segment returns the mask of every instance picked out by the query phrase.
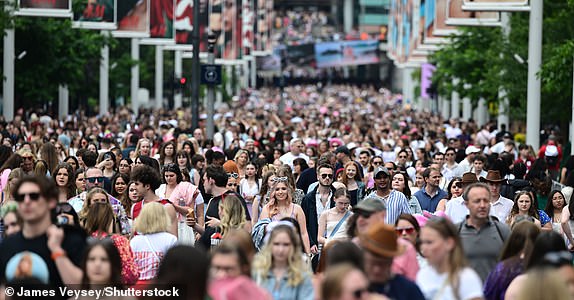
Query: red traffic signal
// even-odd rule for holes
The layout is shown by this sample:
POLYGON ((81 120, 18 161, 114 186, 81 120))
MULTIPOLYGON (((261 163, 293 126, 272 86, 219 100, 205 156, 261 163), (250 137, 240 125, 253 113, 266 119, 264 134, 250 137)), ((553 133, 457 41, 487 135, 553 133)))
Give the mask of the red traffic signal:
POLYGON ((181 77, 179 81, 181 85, 185 85, 187 80, 186 79, 185 77, 181 77))

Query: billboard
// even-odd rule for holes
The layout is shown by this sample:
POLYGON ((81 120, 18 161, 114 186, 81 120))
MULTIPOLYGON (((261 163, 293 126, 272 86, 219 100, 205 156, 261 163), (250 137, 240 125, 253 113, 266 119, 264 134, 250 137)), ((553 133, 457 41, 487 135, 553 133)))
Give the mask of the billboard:
POLYGON ((331 42, 317 43, 314 48, 316 57, 317 68, 334 67, 356 65, 374 64, 379 63, 379 57, 378 52, 379 44, 379 40, 366 40, 362 41, 353 41, 331 42))
POLYGON ((141 44, 164 45, 171 45, 175 44, 175 37, 176 31, 174 25, 174 18, 176 5, 175 0, 152 0, 150 8, 150 27, 149 31, 150 37, 141 41, 141 44))
POLYGON ((86 29, 107 30, 113 30, 117 29, 116 20, 116 12, 117 0, 80 0, 82 1, 77 1, 73 9, 74 10, 73 19, 73 27, 86 29))
POLYGON ((461 26, 501 26, 501 17, 499 12, 490 12, 466 11, 462 9, 463 0, 447 0, 447 17, 446 24, 450 25, 461 26))
POLYGON ((463 4, 462 6, 463 10, 474 11, 498 11, 505 12, 524 11, 528 11, 530 8, 529 4, 529 0, 463 0, 463 4))
POLYGON ((254 14, 253 7, 254 0, 243 0, 242 11, 242 15, 241 17, 242 21, 241 32, 241 45, 242 49, 241 54, 244 55, 251 55, 253 49, 254 35, 254 22, 255 18, 254 14))
POLYGON ((18 0, 18 8, 15 12, 15 15, 24 16, 54 17, 63 17, 67 18, 72 17, 71 0, 18 0))
POLYGON ((150 4, 150 0, 123 0, 117 2, 117 11, 118 29, 112 32, 113 36, 118 37, 136 38, 141 37, 149 37, 149 23, 150 15, 149 10, 150 4))

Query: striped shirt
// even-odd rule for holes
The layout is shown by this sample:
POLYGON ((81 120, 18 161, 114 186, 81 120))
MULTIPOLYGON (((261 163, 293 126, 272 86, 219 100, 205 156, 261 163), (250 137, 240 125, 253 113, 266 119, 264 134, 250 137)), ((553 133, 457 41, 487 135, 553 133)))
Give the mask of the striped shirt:
POLYGON ((390 225, 394 225, 400 214, 412 214, 408 202, 408 200, 404 194, 395 190, 391 190, 390 194, 385 197, 381 197, 377 195, 376 191, 373 192, 365 198, 372 197, 382 200, 385 205, 387 209, 386 212, 386 218, 385 223, 390 225))
POLYGON ((140 275, 138 280, 150 280, 156 277, 162 259, 167 251, 176 244, 177 238, 172 234, 165 232, 134 236, 130 242, 131 247, 134 255, 134 261, 138 268, 140 275))

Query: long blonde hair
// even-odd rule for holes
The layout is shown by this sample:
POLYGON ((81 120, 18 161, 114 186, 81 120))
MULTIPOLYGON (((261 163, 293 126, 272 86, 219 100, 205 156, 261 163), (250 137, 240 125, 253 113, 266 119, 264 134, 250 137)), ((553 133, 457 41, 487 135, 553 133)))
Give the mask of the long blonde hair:
POLYGON ((268 204, 269 206, 269 215, 272 219, 275 215, 279 214, 279 207, 277 201, 277 200, 274 194, 276 190, 279 183, 283 183, 287 187, 288 193, 286 202, 287 202, 289 206, 292 202, 292 197, 294 190, 288 182, 286 177, 277 177, 274 179, 275 183, 272 188, 271 193, 273 193, 273 197, 271 199, 271 196, 268 204))
POLYGON ((262 280, 266 280, 267 276, 266 276, 273 267, 273 257, 272 248, 275 237, 282 232, 287 233, 292 244, 292 249, 288 259, 287 276, 287 284, 291 286, 296 286, 302 283, 305 278, 307 268, 303 262, 300 241, 294 228, 288 225, 278 225, 269 233, 270 237, 268 242, 256 256, 253 265, 253 269, 254 273, 261 277, 262 280))
POLYGON ((517 295, 517 299, 530 300, 539 300, 548 299, 565 300, 570 299, 570 293, 567 285, 557 270, 549 268, 537 268, 530 271, 526 274, 526 278, 522 286, 520 291, 517 295))
POLYGON ((458 234, 456 226, 449 220, 443 217, 439 218, 429 219, 424 227, 435 230, 444 239, 452 239, 454 242, 454 247, 448 255, 448 275, 447 279, 451 286, 456 299, 459 299, 458 291, 460 286, 459 277, 460 273, 467 265, 460 237, 458 234))
POLYGON ((233 195, 224 195, 222 199, 219 204, 219 208, 223 211, 221 218, 221 222, 220 226, 222 235, 225 237, 226 233, 234 229, 241 229, 246 222, 246 215, 245 210, 240 200, 237 196, 233 195))

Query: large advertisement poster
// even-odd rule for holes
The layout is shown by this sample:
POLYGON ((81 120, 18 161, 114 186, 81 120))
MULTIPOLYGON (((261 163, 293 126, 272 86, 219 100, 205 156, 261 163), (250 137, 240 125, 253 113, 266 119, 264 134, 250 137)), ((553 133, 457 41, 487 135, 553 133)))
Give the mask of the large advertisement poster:
POLYGON ((67 18, 72 16, 71 4, 71 0, 18 0, 18 8, 15 13, 16 15, 27 16, 54 17, 65 17, 67 18))
POLYGON ((118 29, 112 33, 117 37, 126 37, 130 38, 145 37, 149 37, 149 20, 150 16, 149 14, 150 0, 122 0, 117 2, 117 11, 118 29))
POLYGON ((379 62, 378 50, 379 42, 378 40, 366 40, 364 41, 353 41, 331 42, 319 43, 315 44, 315 51, 317 64, 317 68, 335 67, 353 65, 375 64, 379 62))
POLYGON ((77 28, 103 30, 113 30, 117 29, 116 20, 116 0, 82 0, 75 2, 74 9, 73 21, 74 19, 73 26, 77 28))
POLYGON ((447 0, 447 19, 446 24, 450 25, 459 26, 501 26, 500 12, 488 12, 466 11, 462 9, 463 0, 447 0))
POLYGON ((223 10, 223 47, 222 58, 230 60, 237 58, 237 49, 236 36, 235 34, 237 30, 237 7, 236 2, 240 0, 223 0, 224 5, 223 10))
POLYGON ((242 16, 241 37, 241 45, 242 49, 241 54, 247 56, 252 54, 254 38, 254 20, 255 18, 253 8, 253 4, 255 0, 243 0, 242 16))
POLYGON ((150 10, 150 38, 144 39, 140 42, 143 44, 166 45, 171 45, 175 44, 175 29, 174 25, 175 5, 175 0, 152 0, 150 10))
MULTIPOLYGON (((174 20, 173 25, 175 32, 175 45, 169 45, 165 48, 176 50, 191 51, 193 42, 193 0, 176 0, 175 3, 174 20)), ((200 0, 200 32, 200 51, 207 52, 207 35, 208 13, 208 4, 207 0, 200 0)))
POLYGON ((525 11, 529 10, 529 0, 463 0, 463 4, 462 6, 463 10, 478 11, 497 11, 506 12, 521 11, 525 11))

